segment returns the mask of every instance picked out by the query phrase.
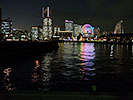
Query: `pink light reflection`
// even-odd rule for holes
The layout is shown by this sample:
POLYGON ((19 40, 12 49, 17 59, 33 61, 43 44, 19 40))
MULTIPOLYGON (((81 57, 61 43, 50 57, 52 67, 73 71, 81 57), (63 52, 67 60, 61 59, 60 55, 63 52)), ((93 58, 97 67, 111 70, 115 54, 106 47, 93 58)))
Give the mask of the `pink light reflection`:
POLYGON ((83 61, 87 61, 93 59, 95 59, 95 51, 94 44, 83 43, 85 44, 81 44, 81 53, 80 51, 81 57, 82 62, 83 61))
POLYGON ((95 76, 96 75, 95 70, 97 69, 93 67, 94 63, 95 55, 95 50, 94 43, 84 43, 82 44, 81 45, 81 52, 80 53, 81 57, 80 61, 81 59, 82 63, 81 65, 83 66, 81 70, 82 74, 86 77, 83 79, 87 80, 91 80, 89 78, 89 76, 92 77, 90 76, 95 76))

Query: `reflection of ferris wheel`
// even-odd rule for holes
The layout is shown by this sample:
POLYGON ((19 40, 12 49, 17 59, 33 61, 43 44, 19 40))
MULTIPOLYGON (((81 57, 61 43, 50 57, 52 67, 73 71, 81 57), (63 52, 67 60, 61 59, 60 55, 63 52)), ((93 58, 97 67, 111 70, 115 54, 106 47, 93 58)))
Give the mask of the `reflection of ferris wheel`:
POLYGON ((94 27, 93 27, 89 24, 85 24, 82 28, 83 33, 87 33, 94 34, 94 27))

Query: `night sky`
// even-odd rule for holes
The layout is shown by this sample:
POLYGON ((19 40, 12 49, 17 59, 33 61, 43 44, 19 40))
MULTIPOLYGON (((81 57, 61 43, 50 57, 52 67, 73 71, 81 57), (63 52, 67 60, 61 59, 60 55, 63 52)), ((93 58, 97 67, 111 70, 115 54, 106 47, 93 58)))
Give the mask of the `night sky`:
POLYGON ((40 25, 42 25, 41 10, 42 7, 45 7, 49 5, 51 7, 52 11, 53 24, 56 25, 62 26, 62 31, 64 28, 63 29, 64 24, 64 20, 67 19, 74 20, 75 23, 82 24, 88 23, 96 27, 100 27, 102 31, 105 30, 114 30, 115 25, 120 19, 124 20, 124 24, 125 30, 127 33, 133 33, 133 0, 0 0, 0 6, 2 7, 3 11, 3 19, 9 17, 10 15, 10 17, 13 22, 13 26, 17 28, 23 29, 27 29, 29 30, 31 26, 40 25))

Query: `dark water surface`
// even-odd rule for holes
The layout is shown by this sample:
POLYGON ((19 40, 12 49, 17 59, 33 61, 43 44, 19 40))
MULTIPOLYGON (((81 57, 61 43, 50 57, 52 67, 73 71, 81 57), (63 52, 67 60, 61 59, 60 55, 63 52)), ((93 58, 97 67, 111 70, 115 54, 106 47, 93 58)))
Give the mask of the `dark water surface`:
POLYGON ((40 56, 25 57, 18 59, 10 59, 4 61, 0 61, 0 91, 91 91, 96 89, 96 91, 132 91, 133 93, 133 46, 123 45, 100 44, 88 43, 61 43, 58 45, 60 45, 59 49, 48 53, 45 53, 40 56))

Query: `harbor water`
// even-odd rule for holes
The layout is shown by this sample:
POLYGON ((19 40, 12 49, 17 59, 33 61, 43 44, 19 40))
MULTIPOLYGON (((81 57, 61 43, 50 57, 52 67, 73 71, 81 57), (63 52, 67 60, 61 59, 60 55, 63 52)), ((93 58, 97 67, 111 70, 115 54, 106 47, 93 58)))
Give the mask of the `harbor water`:
POLYGON ((106 92, 123 91, 133 92, 133 46, 131 45, 115 45, 111 44, 89 43, 79 43, 69 42, 65 42, 63 43, 59 43, 59 49, 48 52, 45 52, 41 54, 37 55, 39 53, 37 52, 36 51, 36 55, 30 56, 17 57, 17 59, 14 58, 16 57, 9 57, 7 61, 6 59, 0 61, 0 91, 82 91, 87 92, 85 91, 92 92, 97 91, 106 92))

